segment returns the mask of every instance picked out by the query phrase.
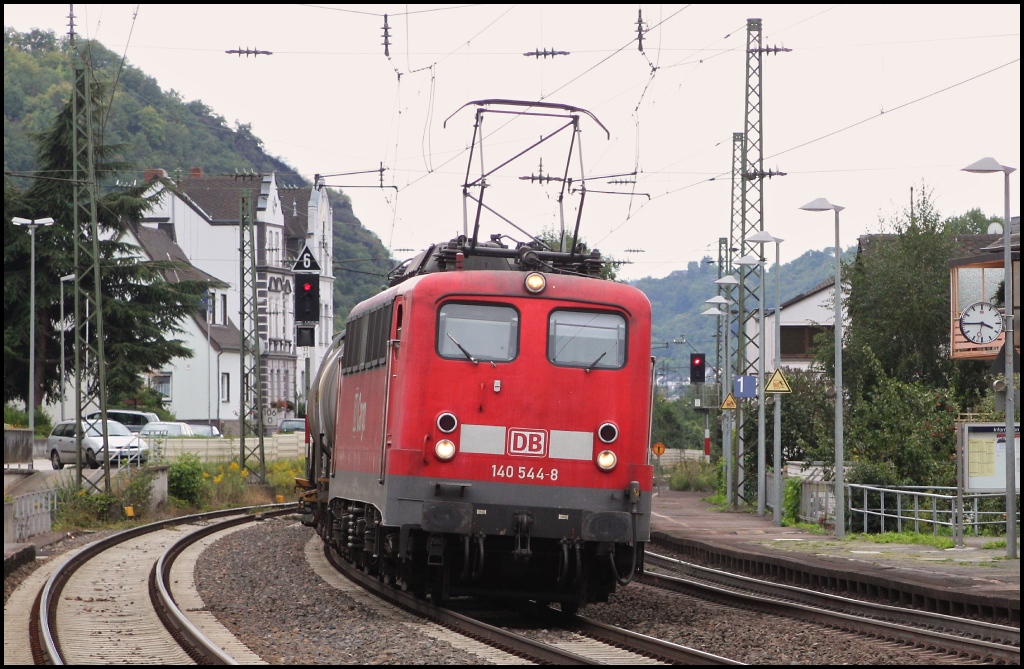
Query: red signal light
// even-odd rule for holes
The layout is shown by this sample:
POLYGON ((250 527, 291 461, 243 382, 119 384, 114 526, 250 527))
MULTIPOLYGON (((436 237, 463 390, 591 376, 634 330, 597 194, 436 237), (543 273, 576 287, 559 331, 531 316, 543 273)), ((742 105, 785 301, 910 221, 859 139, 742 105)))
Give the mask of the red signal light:
POLYGON ((308 282, 307 282, 302 285, 303 292, 309 292, 312 288, 312 284, 308 282))

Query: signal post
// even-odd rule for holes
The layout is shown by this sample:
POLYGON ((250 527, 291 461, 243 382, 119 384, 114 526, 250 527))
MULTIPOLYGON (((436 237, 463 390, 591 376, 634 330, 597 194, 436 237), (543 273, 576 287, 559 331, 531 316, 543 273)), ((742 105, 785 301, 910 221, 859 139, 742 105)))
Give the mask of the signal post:
MULTIPOLYGON (((316 327, 320 319, 320 279, 321 267, 307 244, 299 255, 292 269, 295 274, 294 309, 296 332, 296 346, 307 348, 316 346, 316 327)), ((309 410, 308 404, 311 368, 311 360, 307 349, 305 359, 305 379, 303 392, 307 402, 306 410, 309 410)))

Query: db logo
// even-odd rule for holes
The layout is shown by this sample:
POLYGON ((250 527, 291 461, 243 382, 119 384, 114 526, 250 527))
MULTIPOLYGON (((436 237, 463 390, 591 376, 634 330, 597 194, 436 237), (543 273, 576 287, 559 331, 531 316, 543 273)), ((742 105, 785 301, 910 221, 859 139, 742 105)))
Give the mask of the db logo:
POLYGON ((511 428, 508 433, 507 454, 512 456, 543 457, 547 456, 547 431, 515 428, 511 428))

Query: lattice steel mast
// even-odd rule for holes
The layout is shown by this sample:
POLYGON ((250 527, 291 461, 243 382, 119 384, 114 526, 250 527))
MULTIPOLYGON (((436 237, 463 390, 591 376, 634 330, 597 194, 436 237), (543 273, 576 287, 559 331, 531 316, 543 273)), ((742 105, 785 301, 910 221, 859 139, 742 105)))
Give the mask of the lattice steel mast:
POLYGON ((239 230, 240 234, 240 299, 239 326, 241 342, 240 367, 241 394, 240 399, 240 455, 239 464, 242 470, 247 470, 262 483, 266 483, 266 474, 263 429, 263 388, 258 313, 259 303, 257 278, 256 229, 254 218, 254 192, 246 189, 240 192, 239 230), (247 436, 256 441, 255 445, 247 445, 247 436))
MULTIPOLYGON (((110 471, 108 449, 106 371, 104 341, 101 263, 97 210, 98 184, 96 180, 93 130, 95 122, 94 85, 91 67, 76 49, 73 10, 69 16, 69 43, 74 57, 74 84, 72 96, 72 163, 74 235, 74 330, 76 445, 76 485, 81 488, 83 480, 82 422, 87 408, 96 403, 101 416, 103 452, 94 456, 103 461, 103 491, 110 490, 110 471)), ((99 489, 98 485, 85 478, 91 487, 99 489)))
MULTIPOLYGON (((763 170, 763 116, 762 93, 764 53, 788 52, 792 49, 776 47, 762 48, 762 19, 747 19, 747 51, 745 89, 745 123, 742 141, 742 173, 743 199, 741 223, 736 248, 741 257, 760 250, 759 244, 746 240, 764 229, 764 206, 763 179, 785 173, 763 170)), ((746 322, 759 308, 758 288, 762 279, 756 266, 745 266, 740 269, 737 366, 740 375, 756 375, 763 344, 752 334, 747 333, 746 322)), ((737 486, 740 498, 746 501, 743 491, 743 457, 745 452, 743 436, 743 411, 739 410, 737 486)), ((765 379, 757 379, 759 393, 765 379)), ((734 134, 734 153, 736 139, 734 134)))

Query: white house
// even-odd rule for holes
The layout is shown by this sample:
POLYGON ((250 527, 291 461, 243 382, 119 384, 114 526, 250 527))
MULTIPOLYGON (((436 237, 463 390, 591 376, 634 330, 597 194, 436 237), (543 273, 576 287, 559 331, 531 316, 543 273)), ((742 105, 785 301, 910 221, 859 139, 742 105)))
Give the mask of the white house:
MULTIPOLYGON (((167 407, 172 410, 178 419, 193 422, 213 422, 219 426, 237 419, 240 406, 237 380, 240 367, 239 352, 241 348, 240 331, 229 319, 225 322, 209 322, 207 314, 188 318, 182 325, 184 332, 178 335, 195 354, 192 358, 174 360, 149 378, 150 385, 165 395, 167 407)), ((137 244, 148 259, 173 261, 189 263, 183 252, 165 233, 142 226, 125 241, 137 244)), ((185 264, 183 269, 165 272, 163 277, 168 281, 187 279, 216 281, 216 278, 191 265, 185 264)))
POLYGON ((153 377, 159 387, 171 389, 169 407, 180 420, 206 420, 207 410, 198 399, 205 397, 205 379, 217 378, 217 395, 224 426, 237 419, 237 401, 240 394, 240 362, 237 358, 240 341, 237 328, 240 305, 240 195, 245 189, 255 194, 255 222, 258 319, 264 405, 282 400, 294 403, 305 399, 307 357, 312 375, 323 357, 333 334, 333 217, 326 190, 313 188, 279 189, 275 175, 205 176, 201 168, 193 168, 187 178, 168 179, 164 170, 146 170, 146 181, 153 181, 153 193, 161 195, 159 203, 143 221, 143 226, 167 237, 192 266, 226 285, 214 291, 209 309, 209 347, 205 343, 207 331, 199 339, 187 342, 197 354, 189 360, 173 361, 153 377), (294 314, 293 267, 297 256, 308 245, 320 265, 320 316, 314 348, 297 347, 294 314), (229 366, 223 356, 229 343, 217 338, 232 328, 236 334, 235 361, 229 366))
MULTIPOLYGON (((835 319, 834 304, 834 278, 830 278, 807 291, 781 304, 781 309, 766 310, 765 321, 765 371, 769 372, 781 367, 803 370, 809 369, 813 360, 812 348, 815 335, 823 331, 833 331, 835 319), (780 310, 781 361, 776 361, 775 320, 780 310)), ((746 322, 745 331, 752 342, 758 341, 760 327, 756 310, 746 322)), ((748 359, 756 361, 758 351, 751 345, 748 359)))

